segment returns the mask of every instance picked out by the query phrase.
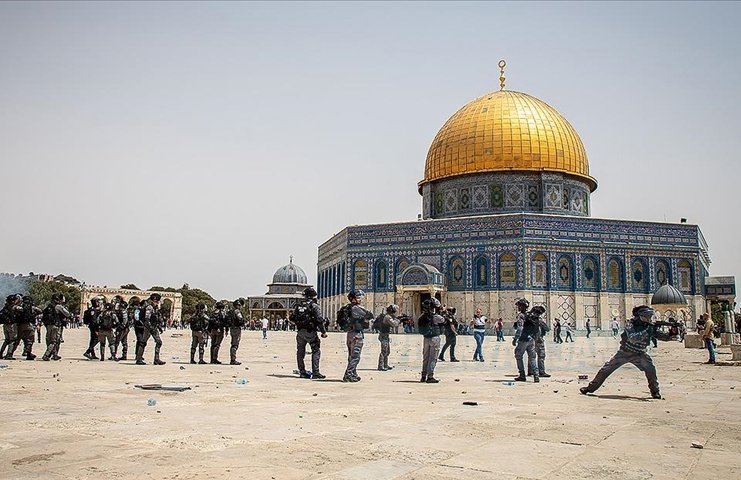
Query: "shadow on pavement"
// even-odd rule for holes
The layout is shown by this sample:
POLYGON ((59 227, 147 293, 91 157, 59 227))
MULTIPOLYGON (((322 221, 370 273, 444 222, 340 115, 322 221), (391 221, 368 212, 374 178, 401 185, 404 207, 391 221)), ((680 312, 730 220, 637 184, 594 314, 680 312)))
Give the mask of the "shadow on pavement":
POLYGON ((593 394, 591 395, 597 398, 617 400, 628 400, 633 401, 650 402, 651 399, 648 397, 638 397, 626 395, 599 395, 593 394))

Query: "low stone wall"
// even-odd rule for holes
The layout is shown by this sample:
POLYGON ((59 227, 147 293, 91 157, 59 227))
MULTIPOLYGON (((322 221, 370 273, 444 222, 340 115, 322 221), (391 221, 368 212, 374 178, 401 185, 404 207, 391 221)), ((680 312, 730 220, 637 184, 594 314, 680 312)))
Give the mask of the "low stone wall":
POLYGON ((686 334, 684 340, 685 348, 704 348, 704 343, 702 339, 702 335, 696 334, 686 334))
POLYGON ((721 345, 726 346, 737 344, 741 344, 741 337, 739 334, 727 333, 721 333, 721 345))

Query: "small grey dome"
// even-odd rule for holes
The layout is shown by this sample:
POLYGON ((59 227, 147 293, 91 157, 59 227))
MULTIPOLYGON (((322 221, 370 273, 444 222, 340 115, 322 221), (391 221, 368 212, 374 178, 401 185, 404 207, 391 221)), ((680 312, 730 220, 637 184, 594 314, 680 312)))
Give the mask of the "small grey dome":
POLYGON ((273 277, 273 283, 295 283, 304 285, 307 284, 307 276, 302 268, 292 263, 292 257, 289 264, 282 267, 277 270, 273 277))
POLYGON ((670 284, 665 284, 658 289, 653 295, 651 302, 651 305, 687 305, 687 300, 683 293, 670 284))

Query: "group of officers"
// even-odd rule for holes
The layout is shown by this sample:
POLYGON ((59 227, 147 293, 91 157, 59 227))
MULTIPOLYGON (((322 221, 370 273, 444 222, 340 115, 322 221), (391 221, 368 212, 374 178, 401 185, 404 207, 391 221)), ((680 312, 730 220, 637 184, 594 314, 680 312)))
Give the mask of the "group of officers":
MULTIPOLYGON (((89 359, 106 360, 106 345, 110 353, 108 360, 127 360, 129 332, 133 326, 136 337, 136 364, 144 366, 144 352, 150 338, 154 339, 154 366, 167 363, 160 359, 161 337, 165 324, 160 311, 161 294, 153 293, 147 300, 128 303, 118 295, 110 304, 94 297, 83 315, 83 323, 90 329, 90 341, 84 356, 89 359), (99 358, 94 351, 99 346, 99 358), (121 356, 117 356, 120 346, 121 356)), ((35 330, 38 319, 46 326, 46 349, 42 360, 60 360, 59 352, 63 329, 73 316, 65 306, 66 300, 63 294, 55 292, 50 302, 43 310, 33 305, 31 297, 18 294, 8 296, 0 313, 4 336, 0 358, 12 360, 18 346, 23 343, 23 355, 28 361, 37 358, 32 352, 35 330)), ((337 314, 337 325, 346 332, 348 359, 343 381, 353 383, 361 380, 357 370, 363 348, 365 331, 372 327, 379 332, 381 347, 378 362, 378 371, 392 370, 388 362, 390 351, 390 332, 399 325, 398 306, 390 305, 378 317, 361 305, 365 294, 362 290, 351 290, 348 295, 349 302, 337 314)), ((241 365, 236 357, 246 320, 241 311, 245 299, 236 299, 230 307, 222 301, 216 303, 211 313, 203 302, 198 304, 189 322, 192 334, 190 363, 204 364, 205 347, 210 339, 210 364, 221 364, 217 355, 226 333, 231 336, 230 365, 241 365)), ((646 374, 652 398, 661 398, 655 365, 647 352, 649 344, 657 338, 657 328, 653 319, 655 311, 646 305, 633 308, 633 317, 626 322, 618 351, 602 368, 591 382, 579 391, 584 394, 594 393, 613 371, 630 362, 646 374)), ((535 383, 550 375, 545 370, 545 337, 550 328, 542 317, 546 309, 538 305, 529 310, 529 302, 523 298, 514 302, 517 310, 516 331, 512 343, 518 371, 515 381, 525 382, 530 375, 535 383), (525 353, 528 358, 527 373, 524 362, 525 353)), ((296 326, 297 358, 298 373, 301 378, 320 379, 327 378, 320 372, 321 338, 326 338, 328 322, 321 314, 315 288, 309 287, 303 291, 303 299, 297 303, 288 319, 296 326), (306 370, 305 359, 307 344, 311 347, 311 370, 306 370)), ((419 331, 423 337, 421 383, 439 383, 433 373, 447 346, 451 346, 451 360, 455 361, 454 352, 456 328, 455 309, 443 307, 435 297, 422 301, 422 313, 417 322, 419 331), (441 353, 441 335, 446 336, 446 344, 441 353)))

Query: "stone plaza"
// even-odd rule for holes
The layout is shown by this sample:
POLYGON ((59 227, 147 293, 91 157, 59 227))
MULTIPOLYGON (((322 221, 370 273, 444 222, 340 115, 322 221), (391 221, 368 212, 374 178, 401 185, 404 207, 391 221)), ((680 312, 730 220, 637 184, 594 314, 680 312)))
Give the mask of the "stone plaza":
MULTIPOLYGON (((439 363, 436 374, 442 381, 436 385, 420 384, 421 336, 392 334, 391 372, 377 372, 378 336, 368 333, 359 372, 363 380, 353 385, 340 382, 347 358, 343 334, 332 332, 322 345, 322 371, 329 377, 323 381, 301 380, 295 374, 295 336, 289 332, 269 332, 265 342, 258 331, 244 333, 239 354, 242 366, 187 364, 191 332, 171 329, 163 334, 165 366, 134 366, 133 362, 87 361, 81 355, 87 344, 87 329, 66 330, 59 362, 2 361, 0 381, 4 388, 0 403, 5 420, 0 436, 0 478, 10 480, 135 478, 158 479, 236 478, 253 479, 406 479, 684 479, 736 478, 741 468, 741 384, 736 368, 703 365, 707 355, 702 349, 687 349, 679 342, 661 342, 653 352, 665 400, 651 400, 643 374, 631 366, 618 370, 595 396, 579 395, 578 375, 592 375, 619 347, 614 337, 576 338, 576 342, 557 345, 548 340, 548 369, 554 376, 539 383, 510 384, 515 372, 511 343, 485 338, 485 362, 472 362, 473 337, 460 336, 456 352, 462 363, 439 363), (185 392, 150 392, 135 388, 136 383, 191 386, 185 392)), ((730 350, 720 349, 719 360, 730 359, 730 350)), ((151 362, 151 345, 145 356, 151 362)))

